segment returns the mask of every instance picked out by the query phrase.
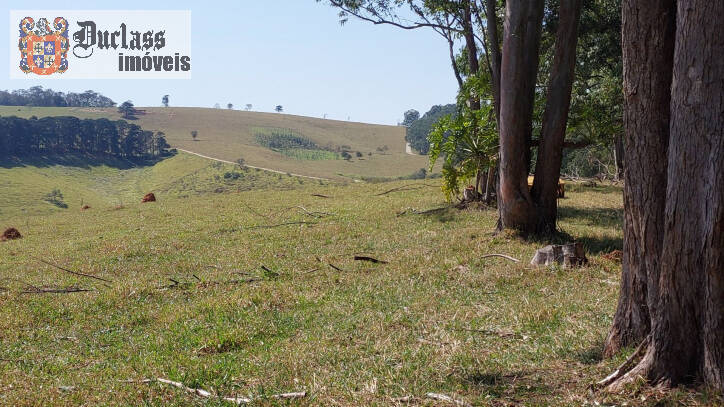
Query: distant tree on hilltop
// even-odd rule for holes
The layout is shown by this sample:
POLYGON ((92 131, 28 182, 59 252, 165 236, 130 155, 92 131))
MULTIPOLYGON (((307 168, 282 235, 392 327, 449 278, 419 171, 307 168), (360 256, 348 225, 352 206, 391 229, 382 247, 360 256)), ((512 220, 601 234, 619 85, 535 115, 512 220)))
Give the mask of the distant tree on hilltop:
POLYGON ((196 130, 192 130, 190 133, 192 137, 193 140, 196 141, 198 136, 198 131, 196 130))
POLYGON ((135 111, 134 104, 129 100, 128 100, 124 102, 118 107, 118 112, 122 114, 122 115, 125 119, 129 119, 133 118, 135 111))
POLYGON ((253 104, 246 104, 245 109, 247 111, 251 111, 253 106, 251 105, 253 104))
POLYGON ((275 111, 278 113, 282 113, 283 111, 283 107, 282 105, 278 105, 275 107, 275 111))
POLYGON ((162 103, 164 107, 168 107, 169 105, 169 95, 164 95, 162 99, 162 103))
POLYGON ((229 110, 233 110, 233 105, 232 103, 228 103, 227 105, 227 109, 229 110))

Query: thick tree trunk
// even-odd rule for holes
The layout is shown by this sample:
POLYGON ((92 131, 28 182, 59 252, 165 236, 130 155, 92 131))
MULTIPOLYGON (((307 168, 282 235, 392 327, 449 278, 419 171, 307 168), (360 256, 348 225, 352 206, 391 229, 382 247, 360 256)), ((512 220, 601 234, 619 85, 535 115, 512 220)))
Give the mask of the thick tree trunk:
POLYGON ((674 385, 689 382, 697 376, 716 389, 724 390, 724 118, 724 28, 724 3, 720 1, 700 0, 679 0, 678 5, 671 110, 671 134, 668 165, 669 183, 667 191, 663 248, 660 275, 657 281, 660 291, 652 311, 652 347, 653 359, 649 378, 674 385))
POLYGON ((647 276, 651 273, 658 273, 658 264, 663 238, 663 222, 667 176, 665 162, 661 159, 667 155, 669 132, 669 114, 675 28, 675 8, 673 0, 625 0, 622 5, 625 111, 624 115, 626 156, 628 163, 625 174, 624 195, 624 248, 621 294, 613 325, 605 345, 605 354, 611 355, 624 346, 629 346, 640 342, 649 332, 649 316, 646 298, 650 294, 647 285, 647 276))
POLYGON ((527 182, 530 131, 532 126, 533 104, 538 57, 543 1, 510 0, 506 1, 506 15, 504 27, 503 52, 501 66, 500 100, 500 191, 498 201, 500 218, 498 228, 509 228, 527 232, 531 231, 533 205, 527 182))
MULTIPOLYGON (((670 386, 701 381, 719 391, 724 391, 724 258, 724 116, 724 25, 724 2, 705 0, 678 0, 676 15, 676 37, 671 94, 670 140, 668 150, 668 181, 665 210, 660 229, 664 234, 661 244, 661 259, 656 268, 648 268, 648 302, 651 318, 651 344, 640 363, 612 386, 616 389, 642 375, 651 382, 670 386)), ((626 174, 631 171, 635 159, 629 158, 626 174)))
POLYGON ((558 186, 562 157, 563 145, 565 137, 572 87, 575 75, 575 68, 578 24, 581 11, 581 0, 561 0, 559 8, 559 25, 556 35, 555 52, 549 82, 535 174, 531 195, 536 209, 536 233, 541 234, 553 233, 556 229, 558 186))

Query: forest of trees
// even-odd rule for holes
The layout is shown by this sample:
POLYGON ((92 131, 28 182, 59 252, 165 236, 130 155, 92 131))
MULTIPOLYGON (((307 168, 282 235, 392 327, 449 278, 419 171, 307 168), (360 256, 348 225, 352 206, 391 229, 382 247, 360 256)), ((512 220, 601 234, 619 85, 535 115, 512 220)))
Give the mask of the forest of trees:
POLYGON ((106 119, 79 119, 75 117, 60 116, 28 119, 13 117, 0 117, 0 156, 9 157, 26 157, 41 154, 53 154, 82 153, 108 155, 127 158, 135 158, 156 157, 165 155, 169 146, 162 132, 155 132, 144 130, 139 126, 122 120, 114 121, 106 119))
POLYGON ((45 89, 41 86, 35 86, 28 89, 22 89, 11 91, 0 91, 0 105, 5 106, 25 106, 48 107, 114 107, 116 104, 113 100, 94 91, 88 90, 82 93, 75 93, 71 92, 67 93, 53 91, 52 89, 45 89))

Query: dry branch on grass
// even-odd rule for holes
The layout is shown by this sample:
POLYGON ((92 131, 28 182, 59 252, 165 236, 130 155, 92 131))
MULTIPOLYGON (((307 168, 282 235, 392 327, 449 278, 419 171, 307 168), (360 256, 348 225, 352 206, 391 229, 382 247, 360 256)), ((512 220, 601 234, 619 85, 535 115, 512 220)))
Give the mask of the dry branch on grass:
POLYGON ((74 275, 93 279, 109 283, 113 282, 110 280, 95 276, 79 272, 73 271, 42 259, 32 256, 28 256, 45 264, 74 275))
POLYGON ((452 397, 443 394, 433 393, 426 393, 425 397, 431 399, 435 400, 450 403, 459 406, 472 407, 472 405, 464 401, 452 398, 452 397))
POLYGON ((511 261, 518 263, 522 261, 504 254, 489 254, 481 257, 483 259, 493 257, 498 257, 510 260, 511 261))
POLYGON ((268 229, 285 226, 296 225, 315 225, 319 223, 317 222, 312 222, 301 221, 297 222, 287 222, 278 224, 270 225, 259 225, 246 228, 248 229, 268 229))
POLYGON ((388 262, 383 260, 381 260, 366 256, 354 256, 354 260, 357 261, 364 261, 371 262, 377 264, 388 264, 388 262))
POLYGON ((26 290, 19 292, 22 294, 62 294, 71 293, 90 292, 95 290, 90 289, 86 289, 74 287, 69 287, 67 288, 35 288, 30 290, 26 290))
POLYGON ((329 266, 334 269, 341 272, 342 272, 346 271, 338 267, 331 263, 328 263, 329 266))
POLYGON ((422 184, 420 185, 406 185, 390 189, 381 193, 375 194, 375 196, 383 196, 393 192, 411 191, 416 190, 422 189, 425 187, 435 187, 437 186, 426 184, 422 184))
POLYGON ((287 210, 294 209, 298 209, 301 211, 306 215, 317 219, 322 218, 326 216, 333 216, 334 214, 326 212, 320 211, 310 211, 305 208, 305 207, 298 205, 299 206, 295 206, 284 209, 287 210))
POLYGON ((323 198, 327 199, 332 197, 326 195, 320 194, 311 194, 311 196, 316 197, 323 198))
POLYGON ((403 216, 409 212, 409 213, 417 215, 426 215, 444 211, 450 208, 449 206, 444 206, 442 207, 434 208, 422 211, 419 211, 413 208, 408 208, 404 210, 401 212, 397 213, 397 217, 403 216))
MULTIPOLYGON (((212 393, 203 389, 188 387, 181 383, 162 378, 153 379, 146 379, 139 382, 144 383, 150 383, 154 381, 175 387, 203 398, 217 398, 212 393)), ((219 397, 221 400, 237 404, 238 405, 251 403, 256 399, 262 399, 262 397, 253 398, 241 397, 219 397)), ((307 393, 305 392, 292 392, 290 393, 284 393, 268 396, 268 398, 281 399, 294 399, 306 397, 307 393)))

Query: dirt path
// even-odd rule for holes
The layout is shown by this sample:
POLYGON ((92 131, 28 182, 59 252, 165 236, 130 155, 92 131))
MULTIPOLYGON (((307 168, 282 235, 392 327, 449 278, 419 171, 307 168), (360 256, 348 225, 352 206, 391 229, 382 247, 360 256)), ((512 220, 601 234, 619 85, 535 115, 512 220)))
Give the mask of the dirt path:
POLYGON ((410 143, 406 143, 406 153, 409 155, 419 155, 415 153, 414 152, 412 148, 410 143))
MULTIPOLYGON (((288 174, 292 176, 325 181, 331 181, 330 179, 321 177, 309 176, 281 171, 267 168, 254 166, 250 165, 246 165, 246 167, 252 168, 275 173, 282 174, 288 174)), ((175 148, 179 151, 198 156, 207 159, 234 165, 239 165, 233 162, 217 158, 211 157, 194 152, 179 148, 175 148)))

